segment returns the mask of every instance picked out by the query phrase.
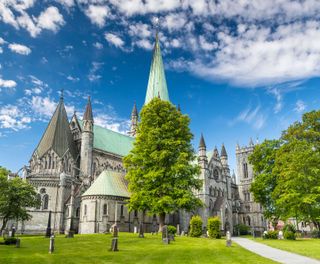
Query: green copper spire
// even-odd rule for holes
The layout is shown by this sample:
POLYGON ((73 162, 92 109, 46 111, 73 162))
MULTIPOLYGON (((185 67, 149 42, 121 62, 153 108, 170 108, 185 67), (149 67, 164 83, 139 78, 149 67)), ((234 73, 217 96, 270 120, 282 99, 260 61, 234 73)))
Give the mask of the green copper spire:
POLYGON ((149 103, 154 97, 158 97, 158 96, 163 100, 169 101, 169 96, 166 81, 163 63, 161 53, 158 35, 158 32, 156 35, 156 39, 154 48, 153 55, 150 72, 146 96, 145 100, 145 104, 149 103))

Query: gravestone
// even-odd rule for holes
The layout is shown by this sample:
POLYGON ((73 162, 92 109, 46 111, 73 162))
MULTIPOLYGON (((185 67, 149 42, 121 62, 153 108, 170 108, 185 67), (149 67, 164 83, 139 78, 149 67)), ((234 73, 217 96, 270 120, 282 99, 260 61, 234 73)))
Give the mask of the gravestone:
POLYGON ((16 227, 14 226, 12 226, 12 231, 11 236, 14 237, 15 237, 16 229, 16 227))
POLYGON ((134 226, 134 234, 138 233, 137 232, 137 226, 134 226))
POLYGON ((48 219, 47 230, 46 228, 46 233, 45 237, 49 238, 50 236, 51 238, 51 211, 49 211, 48 219))
POLYGON ((144 232, 143 227, 143 223, 140 223, 139 232, 139 238, 144 238, 144 232))
POLYGON ((177 235, 180 235, 180 227, 178 223, 176 228, 177 230, 177 235))
POLYGON ((72 230, 70 230, 66 233, 68 234, 64 237, 69 238, 74 238, 74 231, 72 230))
POLYGON ((164 244, 169 244, 170 242, 168 235, 168 229, 166 225, 164 225, 162 229, 162 240, 164 244))
POLYGON ((20 240, 21 239, 17 238, 16 243, 16 248, 20 248, 20 240))
POLYGON ((119 251, 118 248, 118 237, 114 237, 111 242, 111 247, 110 251, 119 251))
POLYGON ((181 233, 181 236, 185 236, 185 232, 184 229, 181 233))
POLYGON ((54 245, 55 240, 54 242, 55 239, 53 234, 50 238, 49 251, 49 252, 51 255, 54 251, 55 248, 54 245))
POLYGON ((226 246, 229 247, 231 246, 232 241, 231 240, 231 236, 230 231, 227 231, 226 234, 226 246))
POLYGON ((118 236, 118 229, 117 225, 114 225, 113 228, 113 237, 117 238, 118 236))

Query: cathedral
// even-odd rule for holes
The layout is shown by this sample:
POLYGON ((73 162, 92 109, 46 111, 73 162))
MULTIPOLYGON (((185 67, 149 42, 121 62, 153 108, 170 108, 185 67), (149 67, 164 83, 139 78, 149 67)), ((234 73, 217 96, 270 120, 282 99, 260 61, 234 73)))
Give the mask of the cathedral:
MULTIPOLYGON (((30 162, 24 173, 26 180, 36 188, 41 205, 37 208, 29 208, 32 219, 18 224, 17 228, 24 233, 44 233, 49 222, 53 232, 62 233, 67 233, 71 231, 82 234, 101 233, 108 232, 112 225, 117 224, 121 231, 136 232, 142 223, 146 232, 156 231, 158 224, 157 215, 149 215, 139 211, 129 212, 126 206, 126 202, 130 197, 125 176, 126 172, 122 163, 122 158, 128 154, 133 146, 139 118, 139 114, 135 104, 132 111, 130 132, 125 135, 94 124, 94 111, 89 97, 82 119, 75 114, 69 121, 65 108, 63 95, 62 94, 56 109, 31 157, 30 162)), ((258 204, 254 202, 249 190, 253 177, 252 168, 248 162, 248 158, 254 147, 252 140, 247 147, 236 146, 237 169, 238 183, 235 174, 230 172, 226 147, 222 145, 220 151, 215 147, 212 151, 207 149, 204 136, 201 134, 196 161, 202 169, 198 177, 203 180, 202 188, 194 194, 203 201, 204 206, 192 212, 178 210, 167 216, 166 223, 179 226, 179 230, 187 232, 192 215, 201 215, 205 227, 208 217, 219 216, 222 222, 221 231, 229 230, 234 233, 236 225, 245 224, 253 230, 262 231, 266 229, 266 221, 263 217, 263 208, 258 204)), ((170 101, 161 54, 159 39, 156 36, 145 101, 145 105, 155 97, 159 97, 163 100, 170 101)))

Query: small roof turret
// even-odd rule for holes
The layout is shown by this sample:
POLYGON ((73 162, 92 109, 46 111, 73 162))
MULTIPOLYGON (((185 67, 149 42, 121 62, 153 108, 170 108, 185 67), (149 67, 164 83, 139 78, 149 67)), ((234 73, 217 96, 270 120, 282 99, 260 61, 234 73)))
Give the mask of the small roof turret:
POLYGON ((221 157, 227 157, 227 154, 224 144, 222 144, 221 153, 221 157))
POLYGON ((199 144, 199 149, 202 148, 206 148, 206 146, 204 138, 202 133, 201 132, 201 136, 199 144))
POLYGON ((83 120, 86 120, 93 121, 93 118, 92 109, 90 96, 88 96, 88 101, 86 107, 85 114, 84 112, 83 120))
POLYGON ((137 112, 136 102, 134 102, 134 105, 132 111, 131 116, 138 116, 138 110, 137 112))
POLYGON ((219 156, 219 153, 217 148, 215 145, 213 156, 216 158, 220 157, 219 156))

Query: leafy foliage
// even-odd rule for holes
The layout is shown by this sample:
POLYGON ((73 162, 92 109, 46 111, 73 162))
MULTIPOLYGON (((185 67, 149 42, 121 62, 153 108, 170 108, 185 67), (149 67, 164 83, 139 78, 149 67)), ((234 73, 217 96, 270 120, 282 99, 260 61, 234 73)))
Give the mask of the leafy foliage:
POLYGON ((169 225, 168 226, 168 233, 172 235, 175 235, 177 231, 177 228, 175 226, 169 225))
POLYGON ((195 155, 191 143, 193 136, 190 131, 189 126, 190 120, 188 116, 182 114, 170 103, 157 98, 155 98, 142 108, 140 115, 141 119, 138 126, 136 138, 133 149, 124 159, 124 165, 127 170, 126 178, 129 183, 129 188, 131 195, 128 206, 130 210, 146 210, 151 214, 159 214, 160 224, 160 230, 164 223, 165 214, 174 212, 179 209, 191 210, 202 205, 200 199, 196 198, 193 191, 200 189, 202 182, 195 176, 199 175, 199 167, 191 162, 195 159, 195 155))
POLYGON ((290 231, 285 231, 284 234, 284 238, 290 240, 295 240, 296 238, 296 234, 294 232, 290 231))
POLYGON ((274 230, 276 231, 268 231, 268 232, 263 234, 263 238, 266 239, 277 239, 278 237, 278 231, 274 230))
POLYGON ((25 182, 20 178, 18 177, 8 180, 7 177, 8 171, 3 168, 0 168, 0 217, 2 220, 2 226, 0 230, 1 231, 4 229, 8 221, 12 219, 25 221, 31 219, 31 215, 27 211, 26 207, 35 207, 39 204, 34 188, 29 183, 25 182))
POLYGON ((311 233, 312 238, 319 238, 320 240, 320 230, 313 230, 311 233))
POLYGON ((221 237, 220 229, 221 225, 221 221, 220 221, 219 217, 210 217, 212 218, 208 218, 207 228, 208 228, 209 237, 212 238, 220 239, 221 237))
POLYGON ((200 237, 202 234, 202 224, 203 222, 200 216, 196 215, 192 217, 190 221, 190 236, 193 237, 200 237))
POLYGON ((241 235, 245 235, 249 234, 250 228, 250 227, 244 224, 239 224, 235 226, 236 233, 239 233, 241 235))
POLYGON ((267 140, 256 147, 249 160, 253 165, 256 176, 251 188, 255 200, 263 205, 265 209, 265 215, 269 218, 272 216, 277 218, 281 217, 284 220, 293 217, 298 220, 311 221, 319 230, 320 226, 320 180, 320 111, 312 111, 303 115, 301 122, 296 122, 284 131, 280 139, 271 141, 267 140))
POLYGON ((283 230, 284 232, 289 231, 295 233, 296 233, 296 229, 294 225, 289 223, 287 223, 283 228, 283 230))

